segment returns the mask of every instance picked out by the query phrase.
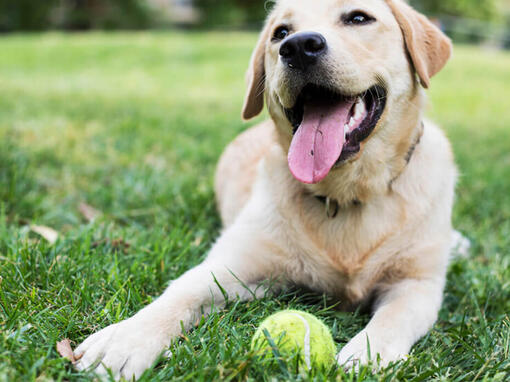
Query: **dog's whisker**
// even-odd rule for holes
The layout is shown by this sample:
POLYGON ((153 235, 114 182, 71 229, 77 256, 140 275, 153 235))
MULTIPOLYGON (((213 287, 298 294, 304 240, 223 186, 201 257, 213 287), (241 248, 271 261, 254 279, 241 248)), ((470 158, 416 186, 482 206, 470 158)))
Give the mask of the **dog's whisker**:
POLYGON ((266 78, 264 74, 259 81, 255 89, 256 89, 256 97, 258 97, 265 93, 265 89, 266 91, 265 82, 266 78))

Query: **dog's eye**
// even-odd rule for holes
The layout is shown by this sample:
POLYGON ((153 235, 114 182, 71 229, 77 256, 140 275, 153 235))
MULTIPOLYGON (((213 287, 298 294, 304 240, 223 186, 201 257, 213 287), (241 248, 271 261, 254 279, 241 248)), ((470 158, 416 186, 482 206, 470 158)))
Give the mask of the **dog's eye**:
POLYGON ((290 32, 288 27, 286 26, 280 26, 274 31, 272 41, 276 41, 274 42, 280 41, 284 39, 288 36, 290 32))
POLYGON ((363 25, 371 23, 375 21, 376 21, 376 19, 360 11, 355 11, 350 13, 343 16, 342 17, 344 24, 349 25, 363 25))

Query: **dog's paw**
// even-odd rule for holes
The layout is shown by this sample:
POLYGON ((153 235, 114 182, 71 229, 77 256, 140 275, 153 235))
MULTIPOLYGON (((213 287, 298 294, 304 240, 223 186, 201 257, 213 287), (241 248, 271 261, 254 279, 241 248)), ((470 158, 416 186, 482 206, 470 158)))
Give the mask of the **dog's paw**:
POLYGON ((169 339, 165 338, 153 325, 135 317, 107 327, 87 338, 74 352, 75 356, 79 360, 75 366, 80 370, 89 370, 94 372, 103 379, 108 377, 110 372, 116 381, 122 377, 129 380, 133 378, 138 379, 146 369, 150 367, 169 344, 169 339))
POLYGON ((336 358, 339 365, 347 370, 353 369, 357 370, 360 365, 365 365, 371 362, 381 367, 385 367, 390 363, 406 358, 406 354, 408 350, 398 344, 397 342, 385 341, 374 336, 369 337, 366 331, 361 331, 344 346, 336 358))

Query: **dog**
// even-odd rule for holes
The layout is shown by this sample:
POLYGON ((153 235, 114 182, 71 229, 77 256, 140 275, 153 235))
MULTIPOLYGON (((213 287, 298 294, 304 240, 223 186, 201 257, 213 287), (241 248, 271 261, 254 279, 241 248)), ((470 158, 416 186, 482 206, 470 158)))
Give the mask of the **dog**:
POLYGON ((268 280, 275 291, 295 283, 334 296, 351 308, 372 301, 373 315, 367 326, 343 347, 337 357, 338 365, 349 368, 378 359, 382 365, 405 358, 416 341, 430 330, 441 306, 452 236, 451 216, 457 172, 448 140, 439 128, 424 119, 425 91, 432 77, 442 69, 450 57, 452 47, 449 39, 427 19, 401 0, 278 0, 269 15, 252 56, 248 72, 248 89, 241 116, 247 120, 257 116, 266 103, 271 119, 244 132, 229 145, 220 159, 215 180, 216 197, 224 228, 205 261, 172 282, 162 296, 127 320, 111 325, 87 338, 75 351, 79 369, 93 369, 100 375, 106 375, 109 368, 115 377, 138 378, 184 329, 188 330, 198 318, 224 303, 225 296, 247 300, 264 295, 268 280))

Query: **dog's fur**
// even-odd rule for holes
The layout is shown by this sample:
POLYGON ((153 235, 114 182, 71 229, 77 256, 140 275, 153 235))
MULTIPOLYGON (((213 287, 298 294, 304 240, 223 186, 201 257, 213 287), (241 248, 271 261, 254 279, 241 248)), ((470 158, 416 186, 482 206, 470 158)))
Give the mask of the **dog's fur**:
POLYGON ((412 345, 432 327, 441 304, 451 238, 451 216, 456 172, 449 143, 439 128, 423 120, 425 97, 422 87, 428 87, 432 76, 444 66, 450 54, 450 42, 435 26, 400 0, 279 0, 269 17, 253 55, 248 73, 249 86, 242 116, 247 119, 259 114, 266 102, 272 120, 247 130, 228 146, 219 163, 215 186, 218 204, 225 229, 204 262, 173 281, 161 297, 131 318, 108 327, 91 336, 76 349, 80 369, 96 365, 96 371, 104 375, 109 367, 116 376, 139 377, 181 331, 181 324, 188 330, 201 314, 222 303, 224 296, 217 283, 232 297, 250 299, 265 291, 260 286, 268 279, 278 289, 292 282, 328 293, 354 305, 374 299, 373 316, 369 324, 340 351, 336 360, 343 365, 369 361, 368 342, 372 359, 379 355, 383 364, 400 359, 410 351, 412 345), (321 67, 329 86, 349 94, 358 94, 378 83, 387 90, 386 108, 374 131, 363 143, 359 154, 331 171, 322 182, 305 186, 290 175, 286 157, 292 137, 292 128, 283 111, 283 107, 291 107, 304 84, 302 79, 291 76, 279 57, 279 44, 271 41, 274 29, 282 23, 291 24, 294 31, 316 31, 324 35, 329 45, 328 57, 321 67), (360 9, 376 17, 377 22, 364 26, 349 26, 341 23, 341 14, 360 9), (324 196, 338 206, 334 219, 325 212, 325 204, 315 196, 324 196))

